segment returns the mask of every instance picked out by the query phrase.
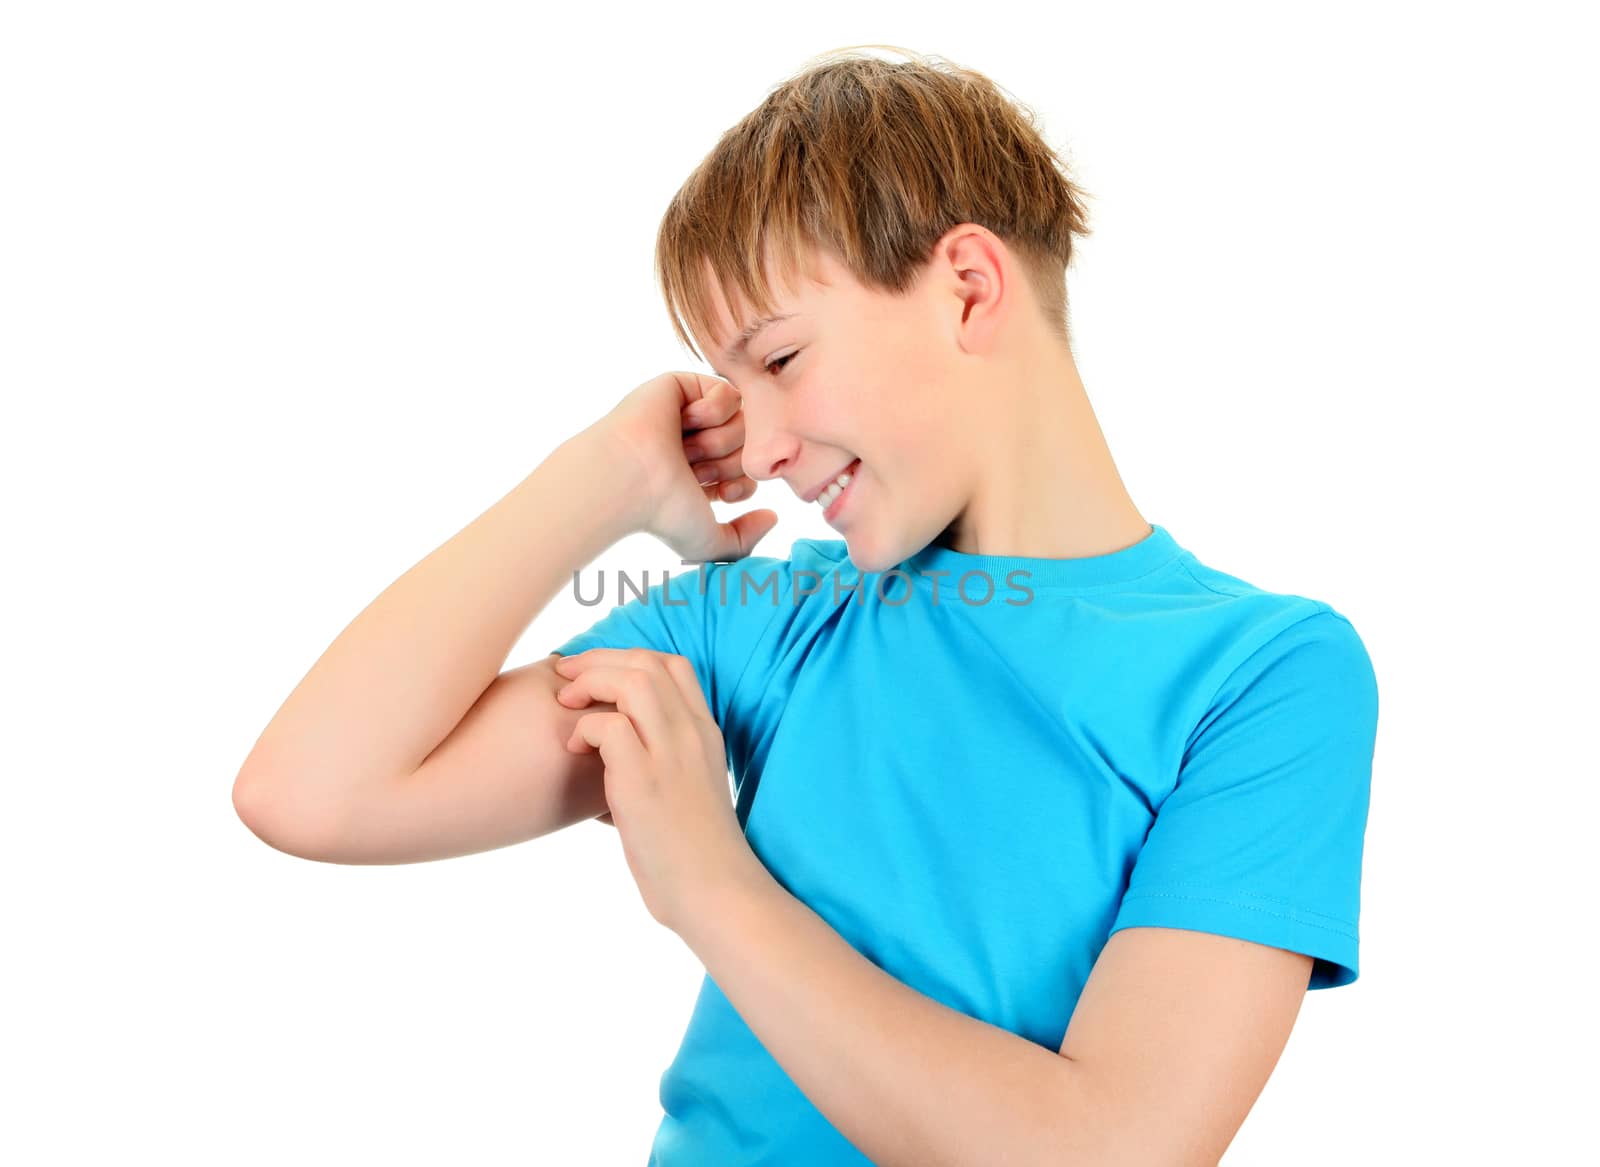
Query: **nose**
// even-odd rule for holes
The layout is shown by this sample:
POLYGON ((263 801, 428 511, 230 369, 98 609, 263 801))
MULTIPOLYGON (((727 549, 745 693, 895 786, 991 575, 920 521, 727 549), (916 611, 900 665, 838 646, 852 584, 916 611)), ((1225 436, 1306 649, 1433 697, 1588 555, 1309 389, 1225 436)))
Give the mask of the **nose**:
POLYGON ((764 481, 779 477, 793 466, 798 452, 798 439, 781 423, 781 419, 772 415, 766 403, 756 403, 747 395, 742 404, 745 426, 744 442, 741 461, 745 473, 755 480, 764 481))

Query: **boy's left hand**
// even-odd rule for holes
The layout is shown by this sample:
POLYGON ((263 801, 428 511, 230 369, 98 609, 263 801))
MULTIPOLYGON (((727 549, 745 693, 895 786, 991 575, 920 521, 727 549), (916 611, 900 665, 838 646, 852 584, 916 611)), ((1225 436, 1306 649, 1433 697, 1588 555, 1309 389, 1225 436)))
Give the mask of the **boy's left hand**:
POLYGON ((597 648, 561 658, 553 668, 570 682, 556 693, 564 707, 579 709, 595 702, 613 702, 617 711, 588 713, 577 721, 566 748, 578 753, 599 751, 603 760, 606 799, 630 868, 652 918, 680 935, 712 895, 764 869, 749 847, 729 797, 724 738, 708 708, 693 666, 683 656, 644 649, 597 648))

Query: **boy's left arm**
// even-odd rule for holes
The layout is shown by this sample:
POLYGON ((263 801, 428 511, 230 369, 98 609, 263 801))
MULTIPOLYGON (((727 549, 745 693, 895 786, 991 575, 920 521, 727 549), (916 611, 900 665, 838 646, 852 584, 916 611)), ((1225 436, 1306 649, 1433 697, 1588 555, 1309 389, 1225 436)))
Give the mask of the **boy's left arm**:
POLYGON ((1111 934, 1082 990, 1059 1053, 926 997, 876 966, 757 864, 747 878, 729 883, 681 934, 744 1021, 814 1106, 878 1167, 1111 1164, 1147 1167, 1214 1167, 1244 1120, 1281 1055, 1309 983, 1311 956, 1216 934, 1160 927, 1130 927, 1111 934))
MULTIPOLYGON (((979 1164, 1212 1167, 1231 1141, 1280 1056, 1311 978, 1311 955, 1196 930, 1135 925, 1112 931, 1079 995, 1059 1053, 927 998, 875 965, 776 880, 750 848, 727 798, 724 742, 691 662, 679 655, 636 649, 597 648, 562 659, 554 669, 569 681, 556 696, 566 706, 612 701, 617 708, 580 717, 568 747, 602 752, 608 806, 650 913, 684 940, 757 1038, 818 1110, 878 1167, 975 1167, 979 1164)), ((1152 852, 1166 863, 1171 843, 1152 852)))

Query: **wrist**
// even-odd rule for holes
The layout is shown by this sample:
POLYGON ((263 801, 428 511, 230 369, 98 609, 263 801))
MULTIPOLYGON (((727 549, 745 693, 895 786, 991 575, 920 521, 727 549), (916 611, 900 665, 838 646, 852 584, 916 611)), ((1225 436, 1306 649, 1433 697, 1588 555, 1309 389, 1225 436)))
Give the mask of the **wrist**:
POLYGON ((721 877, 705 887, 695 900, 693 911, 673 928, 687 946, 705 959, 712 956, 724 935, 745 935, 745 930, 738 925, 740 921, 753 918, 773 907, 775 891, 788 895, 746 844, 744 852, 724 868, 721 877))
POLYGON ((637 457, 620 441, 603 428, 592 426, 570 437, 559 446, 556 455, 566 463, 577 500, 591 520, 600 522, 615 539, 646 530, 652 488, 637 457))

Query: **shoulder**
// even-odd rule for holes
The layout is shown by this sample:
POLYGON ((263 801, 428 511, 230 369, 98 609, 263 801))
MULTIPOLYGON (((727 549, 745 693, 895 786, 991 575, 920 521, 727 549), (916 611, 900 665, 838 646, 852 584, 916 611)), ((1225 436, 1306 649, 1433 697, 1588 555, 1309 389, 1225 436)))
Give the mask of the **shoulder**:
POLYGON ((1296 645, 1313 644, 1322 646, 1314 651, 1335 655, 1364 651, 1363 643, 1350 617, 1326 600, 1309 595, 1267 588, 1205 564, 1191 553, 1184 556, 1184 568, 1194 587, 1193 598, 1198 608, 1230 632, 1232 664, 1237 666, 1267 648, 1281 653, 1296 645))
POLYGON ((1376 677, 1367 646, 1351 618, 1328 601, 1310 595, 1270 589, 1205 564, 1190 554, 1185 557, 1184 568, 1194 587, 1189 599, 1213 646, 1200 688, 1212 696, 1207 706, 1214 712, 1255 687, 1268 687, 1283 694, 1296 693, 1308 704, 1327 697, 1348 710, 1351 704, 1372 706, 1375 715, 1376 677))
POLYGON ((718 597, 727 603, 736 595, 763 597, 797 605, 818 592, 816 579, 837 574, 842 578, 858 574, 849 560, 845 540, 807 539, 797 539, 787 555, 752 555, 736 560, 704 564, 687 572, 691 577, 703 573, 708 581, 716 580, 718 597))
POLYGON ((804 538, 796 540, 791 551, 790 562, 797 568, 804 570, 837 570, 842 574, 856 571, 848 556, 848 545, 844 539, 818 539, 804 538))
MULTIPOLYGON (((1361 638, 1347 617, 1323 602, 1310 607, 1293 607, 1279 617, 1284 626, 1247 651, 1241 649, 1230 655, 1242 658, 1222 677, 1186 742, 1185 757, 1227 755, 1235 767, 1243 756, 1259 756, 1282 761, 1320 756, 1334 767, 1347 746, 1358 747, 1369 761, 1378 718, 1378 688, 1374 666, 1361 638)), ((1345 768, 1349 778, 1363 777, 1356 766, 1345 768)))
POLYGON ((718 561, 701 565, 707 570, 739 575, 773 573, 786 577, 792 576, 796 570, 837 567, 850 568, 845 540, 824 540, 803 538, 795 540, 787 555, 753 554, 737 560, 718 561))

